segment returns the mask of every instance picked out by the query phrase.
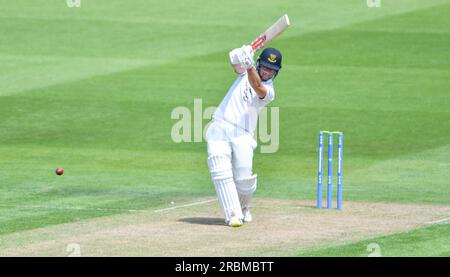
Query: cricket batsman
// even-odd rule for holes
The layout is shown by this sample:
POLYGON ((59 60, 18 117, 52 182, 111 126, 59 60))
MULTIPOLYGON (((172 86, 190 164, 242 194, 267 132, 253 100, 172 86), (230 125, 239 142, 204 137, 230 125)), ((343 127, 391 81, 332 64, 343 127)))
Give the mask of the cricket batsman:
POLYGON ((252 167, 253 163, 253 152, 258 144, 253 136, 257 125, 258 113, 265 106, 275 99, 273 81, 281 68, 282 55, 277 49, 267 48, 261 53, 255 64, 253 48, 249 45, 245 45, 240 48, 234 49, 229 54, 231 64, 238 76, 215 112, 206 133, 208 157, 208 165, 211 176, 220 205, 224 212, 226 224, 232 227, 239 227, 245 222, 250 222, 252 218, 250 211, 252 197, 257 187, 257 175, 253 173, 252 167))

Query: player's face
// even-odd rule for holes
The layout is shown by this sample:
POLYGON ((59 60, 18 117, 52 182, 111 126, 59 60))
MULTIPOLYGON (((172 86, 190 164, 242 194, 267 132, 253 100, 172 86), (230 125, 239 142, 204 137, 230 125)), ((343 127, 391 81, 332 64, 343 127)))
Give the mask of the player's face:
POLYGON ((266 81, 272 78, 274 75, 276 71, 272 69, 266 67, 262 65, 260 65, 259 71, 260 76, 263 81, 266 81))

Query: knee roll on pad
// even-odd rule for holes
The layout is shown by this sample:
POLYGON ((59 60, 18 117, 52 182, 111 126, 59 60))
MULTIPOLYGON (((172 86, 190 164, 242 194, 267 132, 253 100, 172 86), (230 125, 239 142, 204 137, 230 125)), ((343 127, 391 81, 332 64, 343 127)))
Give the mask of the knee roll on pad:
POLYGON ((235 180, 244 179, 250 178, 253 174, 252 171, 252 167, 234 167, 234 165, 232 170, 233 172, 233 176, 235 180))
POLYGON ((255 174, 250 177, 246 178, 239 179, 235 180, 237 190, 239 194, 245 195, 249 195, 254 193, 257 187, 257 175, 255 174))
POLYGON ((209 156, 208 159, 208 166, 211 174, 211 178, 214 180, 219 180, 231 178, 233 177, 231 161, 231 158, 224 155, 220 156, 209 156))

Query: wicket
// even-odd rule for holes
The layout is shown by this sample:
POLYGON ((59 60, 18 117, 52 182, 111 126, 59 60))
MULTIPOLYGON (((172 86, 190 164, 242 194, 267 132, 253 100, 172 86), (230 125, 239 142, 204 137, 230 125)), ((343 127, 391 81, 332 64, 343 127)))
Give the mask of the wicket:
POLYGON ((342 196, 343 160, 343 132, 333 131, 319 131, 319 144, 318 173, 317 200, 317 208, 322 208, 323 170, 324 134, 328 134, 328 158, 327 187, 327 209, 332 209, 332 194, 333 172, 332 162, 333 160, 333 138, 334 134, 338 134, 338 154, 337 177, 337 209, 342 209, 342 196))

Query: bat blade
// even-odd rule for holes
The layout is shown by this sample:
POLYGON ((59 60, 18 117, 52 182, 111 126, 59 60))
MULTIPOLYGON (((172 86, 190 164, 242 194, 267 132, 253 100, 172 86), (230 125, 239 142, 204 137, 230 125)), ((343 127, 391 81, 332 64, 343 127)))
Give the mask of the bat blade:
POLYGON ((287 13, 280 18, 273 24, 264 32, 250 44, 255 52, 266 45, 280 35, 286 28, 290 26, 290 22, 287 13))

